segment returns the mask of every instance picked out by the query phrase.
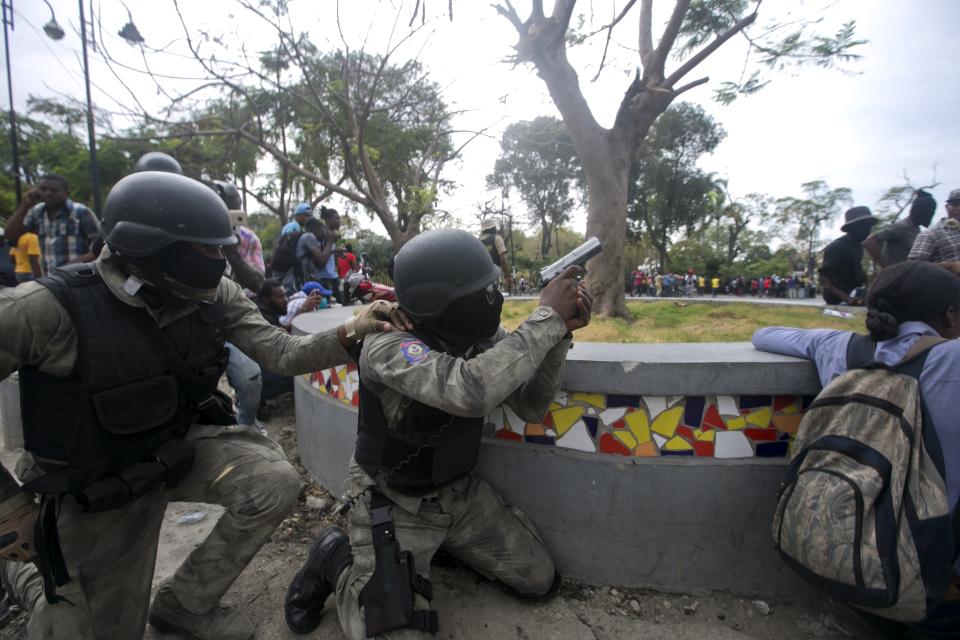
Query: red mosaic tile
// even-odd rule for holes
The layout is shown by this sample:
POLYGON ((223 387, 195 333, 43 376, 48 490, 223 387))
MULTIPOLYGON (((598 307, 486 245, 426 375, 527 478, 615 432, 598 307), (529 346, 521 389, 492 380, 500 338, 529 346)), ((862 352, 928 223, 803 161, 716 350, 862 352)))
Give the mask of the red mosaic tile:
POLYGON ((714 442, 696 441, 692 443, 696 457, 714 457, 714 442))
POLYGON ((548 411, 544 416, 542 421, 543 427, 554 428, 554 423, 552 413, 548 411))
POLYGON ((690 441, 696 440, 693 431, 690 427, 679 425, 676 429, 675 434, 680 435, 686 439, 690 441))
POLYGON ((501 429, 495 432, 495 437, 502 439, 515 441, 522 442, 522 436, 506 429, 501 429))
POLYGON ((631 454, 630 450, 618 440, 608 433, 606 434, 602 434, 599 441, 599 448, 602 453, 617 454, 627 456, 631 454))
POLYGON ((706 430, 711 429, 726 429, 725 424, 718 411, 715 405, 711 403, 706 411, 701 424, 701 428, 706 430))
POLYGON ((796 396, 790 395, 779 395, 774 397, 773 402, 773 408, 774 412, 781 411, 796 401, 796 396))
POLYGON ((777 441, 777 430, 766 428, 745 428, 745 433, 750 440, 759 441, 777 441))
POLYGON ((359 406, 360 395, 358 391, 353 394, 351 402, 352 406, 359 406))
POLYGON ((624 419, 620 419, 611 424, 611 428, 616 430, 617 429, 624 429, 626 428, 626 424, 624 419))

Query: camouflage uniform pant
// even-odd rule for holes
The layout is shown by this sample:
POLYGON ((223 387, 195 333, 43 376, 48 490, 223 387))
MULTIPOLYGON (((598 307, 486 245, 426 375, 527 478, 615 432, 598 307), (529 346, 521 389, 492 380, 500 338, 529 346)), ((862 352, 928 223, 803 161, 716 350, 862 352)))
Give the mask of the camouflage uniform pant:
MULTIPOLYGON (((519 509, 505 505, 488 484, 470 474, 437 492, 423 498, 413 512, 405 507, 417 504, 417 500, 383 488, 378 489, 393 502, 392 510, 395 534, 401 549, 414 555, 417 574, 429 577, 431 559, 440 547, 487 578, 499 581, 523 595, 538 596, 548 592, 554 581, 555 569, 550 555, 530 519, 519 509)), ((359 496, 350 512, 349 535, 352 548, 353 564, 339 576, 336 593, 338 614, 343 631, 348 638, 359 640, 366 637, 363 607, 359 604, 360 593, 373 574, 375 558, 369 512, 370 502, 368 488, 377 483, 355 463, 351 461, 349 482, 352 495, 359 496)), ((400 629, 384 635, 392 639, 434 637, 411 629, 400 629)), ((429 602, 417 593, 416 609, 429 609, 429 602)), ((439 622, 443 630, 442 612, 439 622)))
POLYGON ((174 593, 183 606, 197 615, 211 611, 281 521, 294 508, 302 483, 278 444, 248 429, 202 427, 208 433, 194 434, 196 458, 190 473, 171 491, 159 489, 119 509, 97 514, 83 514, 72 498, 63 499, 57 521, 63 552, 71 580, 56 592, 70 601, 51 605, 44 599, 42 581, 33 564, 4 562, 0 574, 9 593, 31 613, 27 629, 31 640, 94 639, 126 640, 142 638, 145 628, 160 529, 167 501, 191 501, 222 505, 227 509, 209 536, 192 551, 169 582, 174 593))

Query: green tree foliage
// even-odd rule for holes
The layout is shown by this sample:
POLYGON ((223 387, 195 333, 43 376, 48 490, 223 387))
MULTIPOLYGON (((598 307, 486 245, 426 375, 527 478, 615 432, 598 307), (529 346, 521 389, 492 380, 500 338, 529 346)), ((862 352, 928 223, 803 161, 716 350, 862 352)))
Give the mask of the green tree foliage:
POLYGON ((665 268, 668 264, 671 235, 683 229, 692 230, 710 211, 709 195, 715 187, 712 177, 697 167, 696 162, 702 155, 712 152, 726 135, 721 126, 699 106, 688 103, 681 103, 670 108, 657 120, 643 144, 638 149, 633 163, 628 195, 628 216, 629 226, 635 234, 643 233, 657 250, 659 268, 665 268))
POLYGON ((392 60, 400 44, 388 43, 381 55, 351 49, 347 42, 332 50, 321 50, 295 25, 284 0, 264 0, 257 3, 239 2, 240 8, 258 19, 264 30, 275 38, 276 45, 254 58, 232 38, 190 28, 174 2, 190 54, 203 80, 199 87, 175 97, 165 118, 143 113, 148 123, 164 122, 170 137, 240 139, 258 148, 260 160, 269 159, 276 165, 276 176, 269 176, 267 186, 251 194, 265 207, 284 218, 295 196, 315 203, 337 193, 381 220, 396 248, 418 233, 428 218, 434 215, 437 194, 451 185, 442 175, 444 167, 460 153, 451 140, 451 114, 438 86, 415 59, 399 63, 392 60))
POLYGON ((541 240, 540 257, 545 259, 553 244, 553 230, 567 222, 576 202, 574 196, 577 182, 581 179, 579 163, 562 121, 548 116, 542 116, 530 121, 515 122, 506 128, 501 139, 501 153, 495 164, 493 173, 487 176, 488 187, 499 188, 506 197, 516 192, 527 209, 527 222, 534 228, 539 228, 541 240))
POLYGON ((802 186, 805 196, 801 198, 791 197, 782 198, 777 201, 777 220, 789 238, 805 248, 805 260, 807 275, 811 280, 814 276, 816 256, 821 240, 821 232, 823 225, 831 221, 852 204, 852 191, 848 188, 837 188, 831 189, 824 180, 806 182, 802 186))

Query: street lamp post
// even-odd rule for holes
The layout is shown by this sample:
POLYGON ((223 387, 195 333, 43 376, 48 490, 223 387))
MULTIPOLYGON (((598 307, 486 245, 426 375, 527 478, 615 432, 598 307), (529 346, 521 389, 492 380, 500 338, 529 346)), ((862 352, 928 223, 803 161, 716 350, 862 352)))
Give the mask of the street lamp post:
MULTIPOLYGON (((101 187, 95 135, 95 124, 92 106, 91 88, 88 53, 87 24, 83 0, 78 0, 79 10, 83 69, 85 84, 88 139, 90 166, 91 189, 93 198, 94 210, 101 214, 101 187)), ((124 25, 119 34, 123 38, 132 44, 141 44, 144 40, 133 22, 128 8, 128 23, 124 25)), ((44 0, 51 12, 51 20, 42 28, 49 38, 59 40, 64 37, 65 32, 56 21, 53 9, 48 0, 44 0)), ((5 30, 6 36, 6 15, 7 5, 13 0, 2 0, 4 4, 5 30)), ((9 52, 7 56, 8 76, 9 83, 9 52)), ((11 88, 11 120, 13 119, 12 98, 11 88)), ((14 156, 16 164, 16 146, 14 146, 14 156)), ((17 186, 19 202, 19 180, 17 186)))
POLYGON ((88 141, 89 146, 90 164, 91 186, 95 211, 102 216, 100 184, 100 177, 97 156, 94 120, 92 108, 89 67, 87 46, 85 13, 84 12, 83 0, 78 0, 79 7, 83 66, 86 94, 88 141))

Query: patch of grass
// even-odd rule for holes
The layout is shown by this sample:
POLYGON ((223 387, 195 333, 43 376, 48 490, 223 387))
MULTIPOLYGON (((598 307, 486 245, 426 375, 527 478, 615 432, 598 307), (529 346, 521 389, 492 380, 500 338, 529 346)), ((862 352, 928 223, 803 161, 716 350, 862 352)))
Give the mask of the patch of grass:
MULTIPOLYGON (((815 307, 742 303, 686 303, 686 307, 680 307, 669 301, 657 302, 628 302, 627 306, 634 319, 632 323, 620 319, 594 318, 589 326, 576 332, 576 340, 586 342, 632 343, 721 342, 749 341, 755 329, 769 326, 786 326, 802 328, 823 328, 865 332, 862 314, 849 319, 824 316, 822 309, 815 307)), ((534 300, 508 301, 504 305, 501 321, 506 328, 513 330, 531 314, 538 304, 534 300)))

